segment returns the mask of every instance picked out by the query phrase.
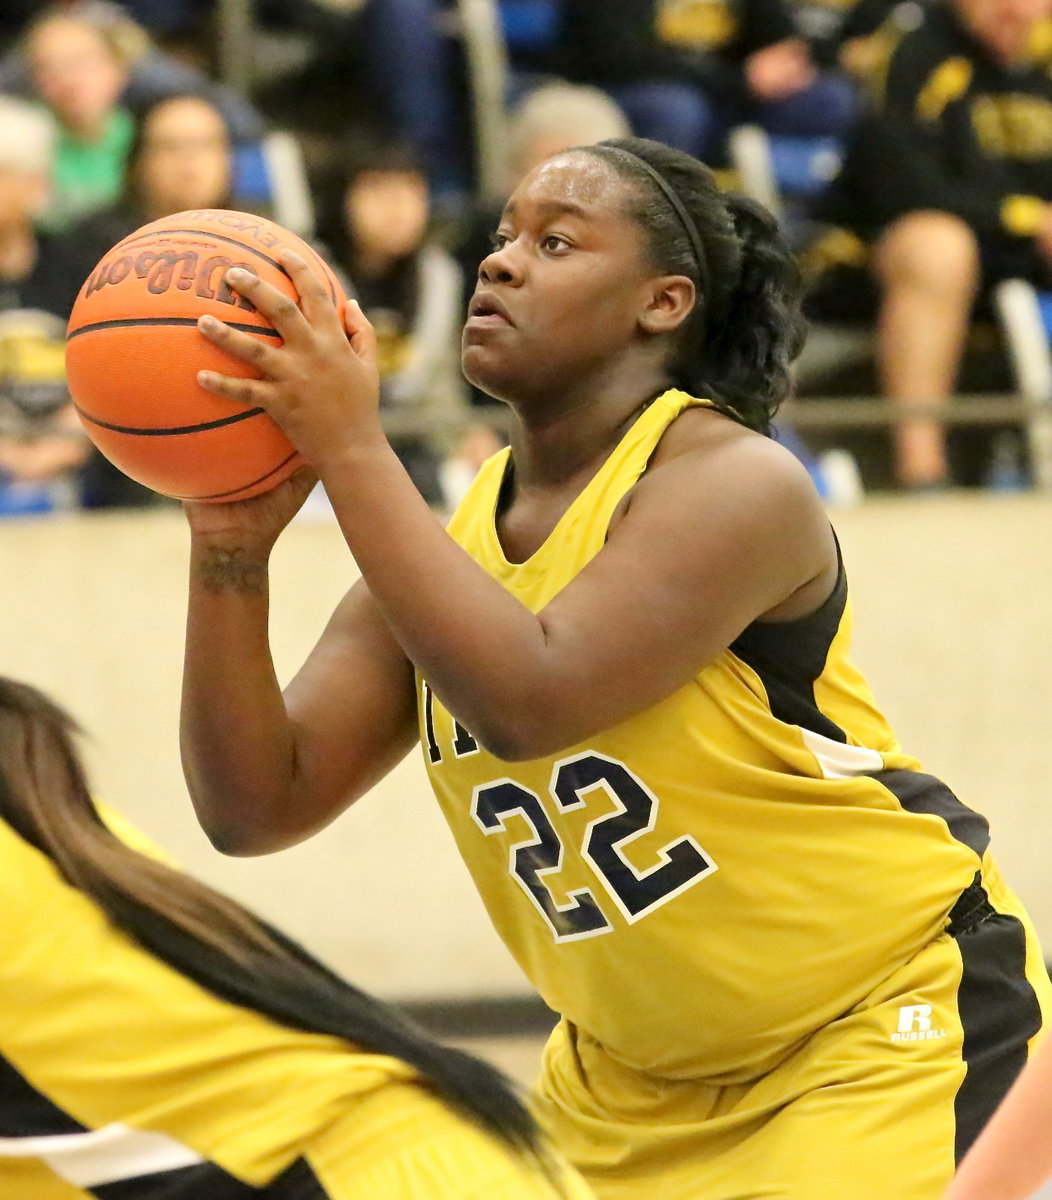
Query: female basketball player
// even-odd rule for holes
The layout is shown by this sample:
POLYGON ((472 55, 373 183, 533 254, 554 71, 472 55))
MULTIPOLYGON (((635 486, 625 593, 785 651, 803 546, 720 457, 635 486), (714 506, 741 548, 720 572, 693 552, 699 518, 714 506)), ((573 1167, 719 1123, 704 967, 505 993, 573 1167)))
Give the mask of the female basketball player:
POLYGON ((34 688, 0 677, 0 1069, 0 1195, 9 1200, 352 1200, 464 1200, 468 1197, 583 1200, 591 1194, 550 1162, 531 1118, 496 1071, 463 1053, 437 1045, 393 1011, 340 980, 295 944, 232 902, 136 847, 141 838, 93 806, 68 716, 34 688))
POLYGON ((1037 1193, 1042 1183, 1052 1179, 1052 1041, 1046 1039, 1016 1081, 1001 1105, 965 1157, 953 1182, 945 1195, 945 1200, 1038 1200, 1037 1193))
POLYGON ((937 1200, 961 1154, 1024 1062, 1048 1004, 1048 981, 1026 917, 988 859, 986 823, 903 752, 847 655, 851 618, 843 565, 824 510, 799 462, 763 434, 788 385, 788 366, 801 341, 795 270, 770 217, 754 203, 722 194, 700 162, 656 144, 629 139, 566 152, 543 162, 515 188, 481 271, 462 339, 466 376, 515 411, 513 444, 488 462, 445 531, 413 490, 380 432, 371 331, 353 308, 342 323, 303 264, 287 258, 299 306, 244 273, 229 276, 281 332, 282 349, 204 319, 203 335, 264 374, 257 383, 204 373, 205 387, 272 413, 323 481, 364 579, 345 599, 284 696, 276 681, 267 639, 267 556, 311 481, 302 479, 246 505, 189 507, 192 547, 183 731, 185 771, 202 822, 217 845, 234 854, 262 853, 303 839, 346 808, 419 739, 436 793, 498 930, 547 1002, 563 1015, 547 1049, 539 1090, 557 1135, 603 1199, 937 1200))

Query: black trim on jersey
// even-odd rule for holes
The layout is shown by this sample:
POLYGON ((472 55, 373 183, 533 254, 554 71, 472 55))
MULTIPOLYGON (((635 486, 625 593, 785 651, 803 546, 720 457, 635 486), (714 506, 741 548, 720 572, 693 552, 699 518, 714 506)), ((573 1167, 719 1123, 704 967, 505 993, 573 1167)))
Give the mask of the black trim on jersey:
POLYGON ((1026 977, 1026 931, 1015 916, 995 912, 954 936, 961 954, 963 970, 956 1001, 964 1033, 962 1052, 967 1073, 955 1099, 955 1158, 959 1162, 1011 1086, 1028 1058, 1028 1042, 1042 1027, 1042 1014, 1034 989, 1026 977))
POLYGON ((300 1159, 268 1185, 258 1188, 246 1184, 213 1163, 205 1163, 96 1186, 89 1191, 98 1200, 328 1200, 328 1195, 305 1160, 300 1159))
MULTIPOLYGON (((955 1152, 958 1163, 1008 1090, 1027 1059, 1028 1042, 1043 1025, 1039 1001, 1026 975, 1026 930, 1017 917, 994 910, 978 871, 949 914, 948 931, 957 943, 962 959, 962 976, 957 995, 958 1010, 964 1034, 962 1053, 967 1072, 955 1099, 955 1152)), ((907 812, 933 815, 943 820, 952 836, 981 858, 989 844, 989 827, 984 817, 965 806, 941 780, 924 773, 898 769, 879 772, 872 776, 892 793, 907 812)))
POLYGON ((90 1132, 88 1128, 77 1121, 32 1085, 4 1055, 0 1054, 0 1136, 13 1138, 62 1135, 90 1132))
POLYGON ((269 1195, 277 1199, 278 1193, 255 1188, 241 1181, 213 1163, 206 1162, 184 1167, 96 1185, 85 1190, 98 1200, 200 1200, 259 1200, 269 1195))
MULTIPOLYGON (((241 1181, 214 1163, 206 1162, 83 1188, 85 1193, 100 1200, 220 1200, 327 1200, 327 1196, 306 1161, 299 1160, 263 1189, 255 1188, 241 1181)), ((94 1131, 79 1122, 29 1083, 7 1058, 0 1054, 0 1138, 29 1138, 83 1134, 88 1135, 94 1131)))
POLYGON ((840 626, 847 600, 847 580, 840 548, 837 542, 838 573, 832 592, 818 609, 805 617, 783 622, 756 621, 749 625, 729 647, 730 651, 756 672, 765 688, 772 715, 780 721, 806 729, 841 743, 847 743, 846 733, 819 710, 814 693, 814 684, 824 669, 830 647, 840 626))
POLYGON ((985 818, 961 802, 943 781, 926 773, 901 769, 892 769, 874 773, 872 777, 888 789, 906 811, 917 814, 930 814, 942 819, 955 840, 968 847, 981 859, 990 843, 989 827, 985 818))

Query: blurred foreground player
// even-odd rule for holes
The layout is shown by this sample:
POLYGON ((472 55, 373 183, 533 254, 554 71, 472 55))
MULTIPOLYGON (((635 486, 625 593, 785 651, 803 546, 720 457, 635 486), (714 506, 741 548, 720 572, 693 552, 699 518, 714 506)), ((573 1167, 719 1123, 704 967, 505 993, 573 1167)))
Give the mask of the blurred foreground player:
POLYGON ((590 1193, 552 1160, 532 1119, 495 1069, 434 1042, 392 1010, 338 978, 294 943, 228 899, 172 868, 116 817, 103 818, 91 800, 69 717, 33 687, 0 677, 0 995, 0 1195, 9 1200, 460 1200, 475 1196, 517 1200, 586 1200, 590 1193))

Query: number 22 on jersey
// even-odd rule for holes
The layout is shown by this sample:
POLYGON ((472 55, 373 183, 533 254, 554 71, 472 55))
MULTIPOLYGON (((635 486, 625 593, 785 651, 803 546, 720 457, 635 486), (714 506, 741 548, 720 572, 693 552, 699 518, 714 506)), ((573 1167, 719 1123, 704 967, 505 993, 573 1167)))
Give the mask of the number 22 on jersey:
MULTIPOLYGON (((682 836, 657 850, 654 865, 641 869, 624 857, 624 848, 657 826, 660 801, 641 779, 623 763, 594 751, 587 751, 555 762, 549 789, 550 799, 562 813, 584 808, 593 794, 602 792, 616 808, 590 822, 585 828, 579 853, 600 886, 573 889, 562 904, 557 902, 545 880, 561 872, 566 849, 538 794, 507 777, 474 787, 470 814, 485 836, 506 832, 513 817, 525 822, 530 835, 509 847, 509 871, 561 943, 610 932, 613 928, 596 895, 607 896, 628 923, 635 923, 715 871, 717 866, 691 835, 682 836)), ((431 690, 424 684, 424 721, 428 758, 433 765, 443 760, 435 737, 431 690)), ((478 743, 457 723, 452 751, 457 758, 478 753, 478 743)))

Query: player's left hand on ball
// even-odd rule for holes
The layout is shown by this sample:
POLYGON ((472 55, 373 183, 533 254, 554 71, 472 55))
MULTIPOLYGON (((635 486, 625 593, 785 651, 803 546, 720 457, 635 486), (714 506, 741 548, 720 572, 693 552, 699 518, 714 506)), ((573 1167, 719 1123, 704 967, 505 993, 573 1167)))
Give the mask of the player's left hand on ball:
POLYGON ((281 346, 269 344, 254 335, 235 329, 210 315, 199 318, 199 332, 225 352, 257 369, 261 379, 242 379, 202 370, 197 379, 206 390, 253 407, 262 407, 278 424, 307 461, 324 477, 326 463, 338 461, 344 448, 360 448, 364 441, 383 436, 378 417, 379 387, 374 331, 355 301, 348 301, 345 314, 340 313, 322 283, 298 255, 286 250, 279 256, 299 295, 298 304, 252 273, 233 267, 225 276, 232 288, 249 299, 282 337, 281 346))

